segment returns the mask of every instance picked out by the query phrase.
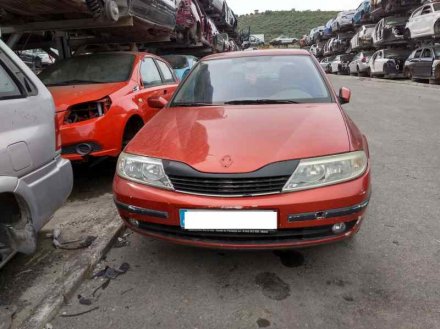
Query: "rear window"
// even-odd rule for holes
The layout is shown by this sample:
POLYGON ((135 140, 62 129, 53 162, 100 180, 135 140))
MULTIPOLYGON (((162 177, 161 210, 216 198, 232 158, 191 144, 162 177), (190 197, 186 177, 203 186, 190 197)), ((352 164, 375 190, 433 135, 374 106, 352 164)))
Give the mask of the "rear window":
POLYGON ((110 53, 106 54, 99 54, 79 56, 60 61, 43 71, 38 77, 48 86, 57 85, 66 85, 86 83, 107 83, 127 81, 131 74, 135 56, 130 54, 119 54, 110 53))
POLYGON ((277 102, 287 101, 304 103, 327 102, 332 102, 332 98, 322 77, 310 56, 299 55, 295 56, 261 56, 208 60, 198 64, 176 94, 172 106, 187 105, 194 103, 202 103, 206 105, 223 105, 232 102, 266 100, 277 102))

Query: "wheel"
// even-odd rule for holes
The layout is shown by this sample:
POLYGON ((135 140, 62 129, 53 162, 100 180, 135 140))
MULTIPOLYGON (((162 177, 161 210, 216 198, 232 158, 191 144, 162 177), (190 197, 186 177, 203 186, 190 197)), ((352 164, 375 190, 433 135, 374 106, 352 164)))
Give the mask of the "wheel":
POLYGON ((410 40, 411 38, 411 31, 407 28, 406 30, 405 28, 404 37, 406 40, 410 40))
POLYGON ((404 74, 406 78, 411 80, 412 78, 412 74, 410 69, 406 68, 404 74))
POLYGON ((107 0, 105 4, 105 14, 107 18, 108 19, 114 22, 116 22, 118 21, 120 16, 119 13, 119 9, 117 3, 113 0, 107 0))

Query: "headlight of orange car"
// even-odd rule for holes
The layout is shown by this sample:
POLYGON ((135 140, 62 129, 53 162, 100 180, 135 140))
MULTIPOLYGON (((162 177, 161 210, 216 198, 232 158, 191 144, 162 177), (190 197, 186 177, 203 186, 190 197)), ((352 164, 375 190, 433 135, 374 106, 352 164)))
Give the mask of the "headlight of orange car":
POLYGON ((122 152, 119 158, 117 168, 117 174, 122 178, 146 185, 149 185, 166 189, 173 189, 173 186, 164 171, 162 160, 158 159, 134 155, 129 154, 122 152))
POLYGON ((314 188, 331 185, 355 179, 365 173, 367 167, 368 161, 367 157, 364 151, 357 151, 348 153, 330 156, 301 160, 300 163, 283 189, 286 192, 296 191, 314 188))

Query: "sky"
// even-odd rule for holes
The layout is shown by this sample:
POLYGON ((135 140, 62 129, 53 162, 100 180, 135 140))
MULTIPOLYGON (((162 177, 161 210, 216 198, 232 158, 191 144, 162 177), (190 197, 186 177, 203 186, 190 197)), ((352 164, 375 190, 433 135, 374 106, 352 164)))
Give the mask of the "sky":
POLYGON ((336 0, 338 1, 330 0, 226 0, 229 6, 236 14, 240 15, 253 12, 256 8, 261 11, 272 10, 289 10, 293 9, 300 10, 335 10, 335 11, 339 10, 356 9, 363 0, 336 0))

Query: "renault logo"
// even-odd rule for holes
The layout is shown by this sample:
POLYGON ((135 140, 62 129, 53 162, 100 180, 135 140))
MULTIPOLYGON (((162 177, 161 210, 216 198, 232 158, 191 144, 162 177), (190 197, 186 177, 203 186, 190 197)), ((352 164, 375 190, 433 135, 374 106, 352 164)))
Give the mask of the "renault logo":
POLYGON ((220 162, 221 164, 224 168, 228 168, 232 165, 233 161, 231 157, 232 156, 227 155, 223 157, 220 162))

